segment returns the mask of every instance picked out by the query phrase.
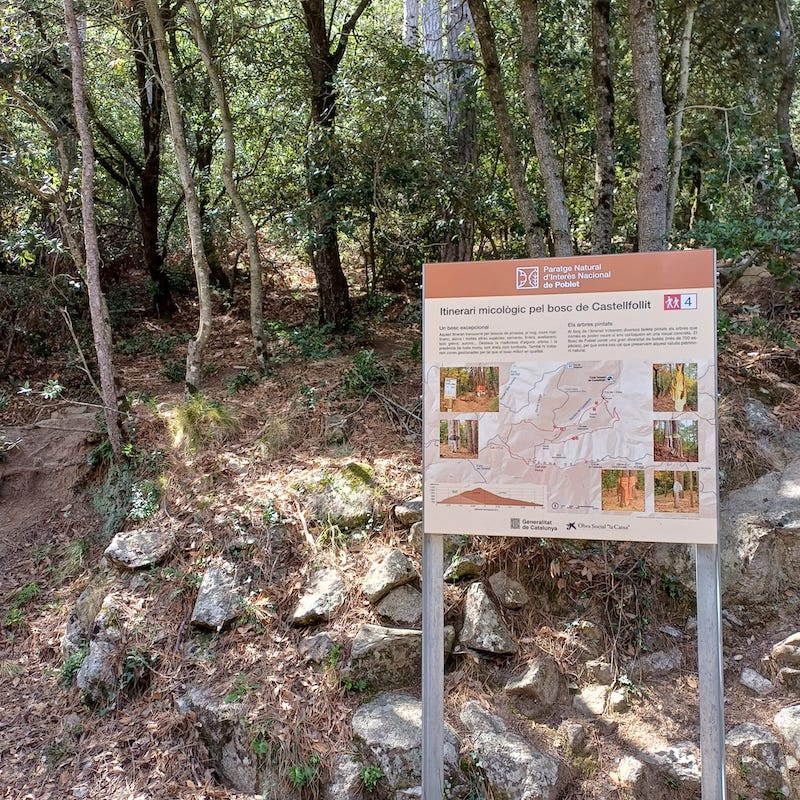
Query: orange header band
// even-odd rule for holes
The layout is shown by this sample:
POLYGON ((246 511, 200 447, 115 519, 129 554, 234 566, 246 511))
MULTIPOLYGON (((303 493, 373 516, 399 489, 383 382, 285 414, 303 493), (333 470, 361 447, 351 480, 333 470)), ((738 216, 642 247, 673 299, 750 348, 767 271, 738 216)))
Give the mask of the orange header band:
POLYGON ((423 272, 423 296, 428 299, 442 298, 591 293, 669 289, 711 288, 715 286, 715 251, 709 250, 650 252, 640 254, 579 256, 564 258, 468 262, 435 263, 425 264, 423 272))

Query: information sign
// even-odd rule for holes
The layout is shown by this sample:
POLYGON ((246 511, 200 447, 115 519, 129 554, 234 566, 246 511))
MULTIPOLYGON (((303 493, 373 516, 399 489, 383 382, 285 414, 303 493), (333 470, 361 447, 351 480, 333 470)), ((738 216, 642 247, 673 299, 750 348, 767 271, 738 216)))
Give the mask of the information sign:
POLYGON ((717 540, 716 322, 714 251, 695 251, 508 261, 428 264, 424 269, 424 515, 426 532, 436 534, 462 533, 715 544, 717 540))

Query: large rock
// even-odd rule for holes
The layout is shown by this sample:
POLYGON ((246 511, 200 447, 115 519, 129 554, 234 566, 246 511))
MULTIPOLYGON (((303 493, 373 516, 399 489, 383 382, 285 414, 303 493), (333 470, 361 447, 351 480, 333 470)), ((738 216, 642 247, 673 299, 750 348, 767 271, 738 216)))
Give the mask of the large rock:
POLYGON ((119 569, 132 570, 147 568, 155 565, 167 556, 174 546, 175 542, 175 536, 173 532, 155 528, 144 527, 131 530, 121 531, 115 535, 106 549, 105 554, 119 569))
POLYGON ((489 713, 477 701, 470 701, 463 706, 460 718, 468 730, 473 744, 472 749, 480 763, 494 800, 557 800, 564 777, 559 760, 537 749, 516 734, 509 732, 501 719, 489 713))
POLYGON ((123 631, 120 624, 120 615, 115 598, 110 594, 103 601, 99 612, 93 621, 87 653, 77 673, 76 680, 77 684, 90 704, 98 706, 113 706, 117 697, 119 669, 122 658, 123 631))
MULTIPOLYGON (((421 679, 422 661, 422 632, 418 630, 397 629, 365 624, 358 632, 352 644, 350 658, 342 674, 352 681, 364 679, 372 686, 384 688, 398 688, 406 686, 419 685, 421 679)), ((449 625, 445 630, 445 647, 448 651, 452 646, 455 631, 449 625)))
MULTIPOLYGON (((377 764, 382 770, 386 787, 397 796, 422 796, 418 793, 421 781, 422 745, 422 703, 415 698, 399 693, 385 692, 356 710, 352 720, 352 728, 354 740, 362 751, 365 761, 377 764)), ((455 787, 462 782, 458 765, 459 745, 455 734, 450 726, 444 725, 443 754, 445 781, 455 787)))
POLYGON ((306 505, 309 519, 323 526, 331 526, 344 530, 352 530, 363 526, 373 517, 375 504, 378 494, 370 465, 353 462, 334 474, 330 475, 306 488, 306 505))
POLYGON ((362 583, 362 591, 369 601, 374 604, 379 601, 394 588, 412 582, 418 578, 418 574, 411 561, 406 554, 398 550, 391 550, 383 558, 368 571, 362 583))
POLYGON ((459 637, 460 644, 470 649, 497 655, 507 655, 516 653, 518 649, 517 645, 482 583, 477 581, 467 588, 464 607, 464 621, 459 637))
POLYGON ((771 652, 771 656, 778 664, 782 665, 795 666, 800 665, 800 631, 787 637, 773 646, 771 652))
POLYGON ((416 523, 422 521, 423 505, 423 499, 421 496, 406 501, 394 507, 395 518, 402 524, 409 528, 416 523))
POLYGON ((301 626, 310 625, 328 620, 333 612, 345 601, 345 586, 342 578, 337 571, 331 568, 325 568, 316 572, 311 576, 304 592, 293 614, 292 619, 293 624, 301 626))
POLYGON ((375 611, 379 619, 385 624, 402 628, 417 628, 421 626, 423 611, 423 601, 421 592, 409 585, 404 585, 390 591, 377 605, 375 611))
POLYGON ((234 565, 222 559, 216 559, 207 566, 203 576, 194 607, 191 622, 197 627, 218 631, 240 614, 242 606, 242 600, 238 590, 234 565))
POLYGON ((491 574, 489 581, 491 588, 500 604, 505 607, 511 609, 522 609, 529 601, 527 592, 520 582, 510 577, 503 571, 491 574))
POLYGON ((773 720, 776 728, 783 738, 789 747, 789 751, 794 758, 800 761, 800 705, 795 705, 784 708, 776 714, 773 720))
POLYGON ((728 764, 729 792, 733 797, 740 796, 765 798, 770 796, 768 792, 780 789, 785 797, 792 796, 785 756, 778 740, 767 730, 754 724, 745 723, 736 726, 727 734, 725 742, 728 764))
POLYGON ((544 718, 559 701, 566 692, 566 682, 555 660, 548 656, 541 656, 528 663, 526 671, 506 684, 505 692, 514 699, 514 704, 522 714, 532 719, 540 720, 544 718))

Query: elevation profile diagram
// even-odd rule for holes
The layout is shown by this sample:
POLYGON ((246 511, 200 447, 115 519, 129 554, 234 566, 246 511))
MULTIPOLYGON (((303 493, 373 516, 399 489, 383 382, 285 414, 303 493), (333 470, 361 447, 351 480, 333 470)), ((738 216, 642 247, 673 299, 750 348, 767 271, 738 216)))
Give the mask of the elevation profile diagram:
POLYGON ((543 507, 542 503, 507 497, 502 496, 482 488, 475 488, 457 494, 439 502, 443 504, 468 505, 478 505, 536 507, 543 507))

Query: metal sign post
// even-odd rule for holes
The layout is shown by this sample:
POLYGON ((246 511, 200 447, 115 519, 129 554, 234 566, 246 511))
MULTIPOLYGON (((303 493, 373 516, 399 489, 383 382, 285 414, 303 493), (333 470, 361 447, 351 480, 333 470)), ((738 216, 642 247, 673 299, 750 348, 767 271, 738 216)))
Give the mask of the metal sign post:
POLYGON ((444 619, 443 596, 443 536, 425 533, 423 537, 423 574, 422 578, 423 598, 422 711, 422 776, 423 800, 442 800, 444 786, 443 763, 444 716, 443 700, 444 694, 444 619))

